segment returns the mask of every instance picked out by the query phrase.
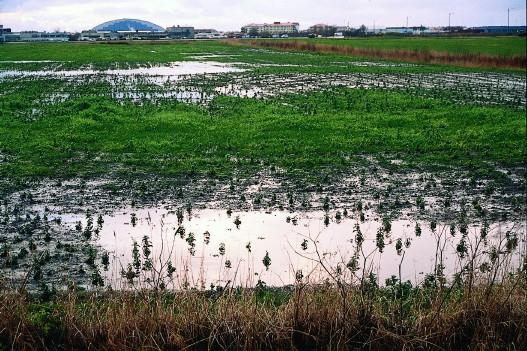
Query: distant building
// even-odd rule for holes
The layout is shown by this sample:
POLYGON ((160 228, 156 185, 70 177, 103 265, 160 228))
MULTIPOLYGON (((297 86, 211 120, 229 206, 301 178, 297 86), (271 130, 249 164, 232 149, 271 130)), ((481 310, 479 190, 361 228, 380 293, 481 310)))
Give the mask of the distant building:
POLYGON ((118 40, 125 37, 126 35, 122 33, 105 31, 101 31, 97 32, 90 30, 86 31, 82 31, 79 36, 78 40, 83 41, 91 41, 114 40, 118 40))
POLYGON ((308 32, 316 35, 325 36, 333 36, 337 31, 337 26, 330 25, 324 24, 315 24, 308 29, 308 32))
POLYGON ((254 24, 256 23, 246 25, 241 28, 241 32, 251 35, 254 34, 260 35, 264 34, 275 35, 289 35, 298 33, 299 29, 299 23, 295 22, 274 22, 270 24, 254 24))
POLYGON ((33 31, 15 32, 7 31, 2 33, 1 37, 1 41, 6 42, 64 42, 69 41, 69 33, 63 32, 41 32, 33 31))
POLYGON ((343 32, 343 33, 355 31, 355 28, 348 26, 336 26, 335 28, 336 32, 343 32))
POLYGON ((97 32, 164 32, 165 30, 163 27, 147 21, 136 19, 118 19, 105 22, 93 28, 92 31, 97 32))
POLYGON ((481 27, 476 27, 470 28, 474 31, 482 33, 497 34, 522 34, 526 33, 526 26, 483 26, 481 27))
POLYGON ((132 40, 145 39, 164 39, 168 38, 168 34, 163 27, 147 21, 136 19, 129 19, 125 18, 108 21, 96 26, 90 30, 82 32, 78 40, 87 41, 110 40, 117 40, 128 39, 132 40))
POLYGON ((167 27, 167 31, 169 38, 176 39, 190 39, 194 38, 195 34, 195 32, 194 27, 187 27, 181 26, 177 26, 167 27))
POLYGON ((228 38, 243 38, 245 34, 241 32, 238 32, 235 31, 231 32, 226 32, 225 35, 228 38))
POLYGON ((6 28, 2 25, 0 25, 0 42, 4 42, 6 41, 5 36, 10 34, 11 32, 11 28, 6 28))
POLYGON ((214 29, 195 29, 195 33, 194 38, 197 39, 218 39, 225 38, 224 34, 214 29))
POLYGON ((412 35, 420 35, 426 33, 429 29, 423 26, 418 26, 420 27, 388 27, 383 30, 382 33, 391 34, 412 35))
POLYGON ((6 28, 2 25, 0 25, 0 35, 6 33, 4 34, 11 33, 11 28, 6 28))

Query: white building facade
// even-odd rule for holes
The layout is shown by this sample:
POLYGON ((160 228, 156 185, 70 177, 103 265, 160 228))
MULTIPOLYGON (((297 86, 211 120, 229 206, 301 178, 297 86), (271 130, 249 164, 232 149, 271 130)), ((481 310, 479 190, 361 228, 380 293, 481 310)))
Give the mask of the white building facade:
POLYGON ((265 33, 266 34, 274 35, 293 34, 298 33, 299 29, 299 23, 295 22, 275 22, 268 24, 269 23, 259 24, 249 24, 242 27, 241 32, 248 34, 255 32, 260 35, 265 33))

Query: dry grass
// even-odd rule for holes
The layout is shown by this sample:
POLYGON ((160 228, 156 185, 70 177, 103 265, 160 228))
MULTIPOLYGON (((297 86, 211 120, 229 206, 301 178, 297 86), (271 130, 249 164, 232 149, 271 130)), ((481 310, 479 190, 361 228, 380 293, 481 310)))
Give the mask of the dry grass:
POLYGON ((470 296, 464 291, 449 294, 437 293, 432 298, 423 291, 402 304, 396 299, 385 298, 381 291, 366 294, 358 289, 348 289, 344 295, 334 286, 307 287, 298 285, 287 292, 288 298, 280 303, 273 299, 273 293, 251 290, 216 293, 190 292, 164 293, 148 291, 91 293, 86 295, 71 293, 57 296, 48 302, 36 303, 23 294, 3 292, 0 297, 0 349, 35 350, 49 349, 106 350, 144 349, 165 350, 203 350, 207 349, 254 350, 266 349, 283 350, 340 350, 362 348, 377 350, 393 349, 482 350, 508 349, 527 350, 527 296, 525 286, 499 286, 490 294, 484 289, 475 289, 470 296))
POLYGON ((246 45, 256 47, 271 48, 294 51, 302 51, 339 54, 340 55, 373 58, 378 59, 431 64, 444 64, 465 67, 524 69, 527 67, 527 60, 525 55, 503 56, 495 56, 483 54, 453 54, 445 52, 430 51, 424 50, 397 50, 365 48, 360 48, 349 45, 337 45, 313 43, 295 40, 227 40, 224 42, 234 45, 246 45))

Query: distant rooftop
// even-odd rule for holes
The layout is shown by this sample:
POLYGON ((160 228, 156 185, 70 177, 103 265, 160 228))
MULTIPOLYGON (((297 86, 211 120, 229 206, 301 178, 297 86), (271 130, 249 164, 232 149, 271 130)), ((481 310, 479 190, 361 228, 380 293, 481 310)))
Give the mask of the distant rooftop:
POLYGON ((91 30, 95 31, 120 32, 132 32, 136 31, 149 32, 163 32, 166 30, 164 28, 151 22, 141 20, 137 19, 123 19, 118 19, 102 23, 91 30))

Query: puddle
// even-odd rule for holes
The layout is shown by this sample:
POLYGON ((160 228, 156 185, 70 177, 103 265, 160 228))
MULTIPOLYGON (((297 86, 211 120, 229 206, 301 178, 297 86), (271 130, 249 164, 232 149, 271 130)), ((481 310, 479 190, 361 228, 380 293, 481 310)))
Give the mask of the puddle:
MULTIPOLYGON (((132 261, 132 249, 134 241, 139 244, 139 251, 144 235, 149 238, 155 269, 163 270, 169 260, 176 269, 170 282, 175 289, 187 286, 207 289, 211 284, 224 286, 229 282, 237 286, 254 286, 260 279, 273 286, 281 286, 294 283, 299 270, 306 281, 321 282, 329 276, 320 261, 333 270, 340 266, 343 270, 355 254, 357 222, 365 240, 359 255, 360 267, 368 267, 376 274, 381 283, 393 275, 397 275, 400 262, 402 279, 418 283, 422 282, 428 273, 432 273, 439 262, 436 255, 438 242, 441 248, 445 275, 450 276, 459 270, 462 263, 456 251, 462 236, 458 228, 452 237, 449 226, 439 225, 432 231, 429 223, 406 220, 392 221, 390 233, 383 233, 385 247, 381 255, 376 246, 376 236, 383 223, 381 219, 372 217, 361 223, 355 212, 347 215, 358 218, 345 217, 342 212, 332 211, 327 214, 322 211, 295 213, 284 211, 265 212, 261 211, 235 212, 229 214, 224 210, 204 209, 181 214, 184 218, 180 223, 176 209, 149 208, 138 210, 127 209, 119 211, 114 215, 104 217, 104 223, 97 242, 110 256, 110 265, 105 274, 108 283, 115 287, 124 287, 124 281, 120 273, 132 261), (271 260, 267 271, 263 263, 266 253, 271 260), (416 222, 421 226, 421 236, 416 236, 416 222), (396 250, 398 238, 402 244, 401 253, 396 250)), ((486 253, 501 242, 501 248, 507 231, 525 232, 525 225, 502 223, 490 225, 487 244, 479 243, 482 254, 477 260, 478 266, 489 260, 486 253)), ((466 241, 472 250, 475 246, 482 226, 469 226, 466 241)), ((85 219, 77 215, 61 215, 62 222, 72 230, 79 220, 86 226, 85 219)), ((519 255, 525 252, 523 241, 511 263, 517 265, 519 255)), ((361 274, 362 268, 356 274, 361 274)))
POLYGON ((177 78, 184 75, 211 74, 233 72, 241 72, 244 70, 234 66, 234 64, 209 61, 207 62, 182 61, 163 65, 137 68, 123 69, 96 70, 90 69, 66 70, 43 70, 30 71, 16 70, 0 71, 0 78, 25 77, 57 77, 62 78, 97 75, 110 76, 160 76, 177 78))

